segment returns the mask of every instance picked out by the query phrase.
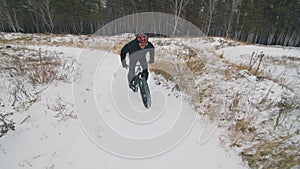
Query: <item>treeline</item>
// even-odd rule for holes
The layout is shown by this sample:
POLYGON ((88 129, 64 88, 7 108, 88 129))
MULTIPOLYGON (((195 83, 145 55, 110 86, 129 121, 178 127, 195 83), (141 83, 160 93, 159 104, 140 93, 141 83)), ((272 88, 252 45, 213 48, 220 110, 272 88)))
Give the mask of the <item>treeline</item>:
POLYGON ((103 6, 100 0, 0 0, 0 30, 3 31, 15 32, 38 33, 61 33, 84 34, 92 33, 96 31, 98 25, 102 24, 103 12, 103 6))
POLYGON ((11 32, 46 33, 92 34, 105 24, 126 15, 144 12, 161 12, 181 17, 191 22, 204 32, 207 36, 219 36, 232 38, 253 43, 290 46, 300 46, 300 0, 0 0, 0 31, 11 32))

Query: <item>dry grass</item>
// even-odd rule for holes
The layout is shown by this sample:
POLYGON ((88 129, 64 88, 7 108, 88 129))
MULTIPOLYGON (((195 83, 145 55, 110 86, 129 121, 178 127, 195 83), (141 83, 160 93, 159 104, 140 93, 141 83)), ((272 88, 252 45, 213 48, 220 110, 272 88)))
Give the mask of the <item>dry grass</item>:
POLYGON ((280 82, 279 81, 279 79, 275 78, 271 75, 265 72, 260 70, 259 67, 253 68, 253 65, 240 63, 236 63, 228 61, 229 60, 222 59, 221 61, 227 65, 230 66, 230 71, 229 69, 225 70, 225 74, 226 79, 231 79, 233 72, 238 72, 243 70, 247 70, 249 74, 251 74, 257 77, 258 80, 267 79, 272 81, 276 83, 280 82))
POLYGON ((165 71, 161 69, 155 68, 151 68, 150 70, 157 75, 161 75, 162 77, 168 81, 173 81, 173 79, 172 75, 171 75, 165 71))
POLYGON ((56 113, 54 117, 58 119, 58 121, 65 121, 71 119, 77 119, 77 115, 74 109, 74 105, 73 104, 68 102, 64 100, 60 97, 58 97, 57 99, 56 97, 55 103, 47 105, 48 109, 54 111, 56 113))
MULTIPOLYGON (((300 164, 300 154, 299 156, 300 148, 298 145, 298 141, 295 141, 295 135, 299 135, 299 131, 291 131, 290 129, 286 129, 280 132, 275 127, 278 126, 282 127, 282 124, 280 124, 278 118, 285 119, 287 117, 282 117, 281 112, 292 111, 295 107, 291 106, 291 103, 286 101, 277 105, 273 105, 276 107, 281 108, 278 115, 274 114, 273 117, 268 118, 269 123, 275 125, 274 130, 266 130, 266 123, 264 122, 258 125, 257 125, 256 121, 260 118, 254 113, 250 112, 244 112, 243 105, 242 103, 240 104, 242 96, 237 93, 234 97, 232 102, 229 107, 229 111, 227 113, 227 118, 223 125, 226 126, 228 122, 233 122, 235 123, 230 123, 228 135, 223 136, 230 139, 230 147, 235 148, 242 150, 241 155, 244 161, 246 161, 250 168, 270 168, 274 169, 291 168, 295 166, 300 164), (240 115, 244 118, 239 118, 240 115), (276 121, 275 117, 278 116, 276 121)), ((264 98, 258 105, 265 104, 264 98)), ((269 89, 264 97, 266 97, 270 91, 269 89)), ((283 123, 287 121, 281 121, 283 123)), ((297 124, 297 121, 293 122, 297 124)))
POLYGON ((299 57, 289 56, 286 56, 282 58, 285 58, 291 61, 295 61, 300 62, 300 58, 299 57))
POLYGON ((275 138, 272 140, 263 140, 252 146, 251 147, 246 149, 241 153, 243 160, 247 161, 249 166, 252 168, 261 168, 263 165, 263 168, 281 169, 286 168, 291 168, 295 166, 300 165, 300 156, 299 154, 300 150, 299 146, 296 145, 298 144, 287 144, 288 141, 289 143, 290 136, 284 136, 286 137, 275 138))
MULTIPOLYGON (((198 88, 191 83, 193 79, 203 73, 207 73, 205 69, 206 58, 200 58, 195 50, 189 47, 183 46, 183 52, 179 51, 176 56, 182 63, 173 63, 169 60, 157 60, 155 64, 150 65, 150 69, 156 74, 160 75, 166 79, 177 83, 185 92, 191 96, 194 105, 196 109, 205 112, 205 116, 212 120, 219 118, 224 121, 222 123, 223 127, 228 127, 229 134, 225 137, 231 139, 230 147, 237 148, 245 148, 241 154, 244 161, 246 161, 251 168, 290 168, 296 165, 300 165, 300 149, 297 142, 291 141, 291 136, 293 134, 299 135, 299 133, 290 133, 291 135, 269 138, 271 134, 258 131, 259 127, 254 125, 256 119, 251 116, 251 112, 244 112, 244 108, 245 100, 241 99, 246 97, 238 93, 233 94, 233 96, 224 102, 228 101, 227 111, 221 114, 219 110, 222 108, 222 103, 212 98, 214 90, 219 90, 213 86, 206 85, 198 88), (247 117, 239 118, 239 115, 249 114, 247 117), (204 105, 200 103, 204 101, 208 103, 204 105), (189 68, 187 70, 182 68, 189 68)), ((255 75, 259 78, 265 78, 277 83, 278 79, 266 74, 250 64, 241 64, 231 63, 227 60, 225 60, 223 55, 215 55, 215 58, 226 64, 227 69, 223 73, 225 79, 232 79, 233 75, 237 75, 240 70, 247 70, 250 74, 255 75)), ((60 62, 58 62, 60 65, 55 65, 55 62, 50 62, 45 58, 41 64, 39 59, 35 58, 30 58, 25 62, 31 63, 35 63, 35 69, 42 74, 32 74, 34 80, 36 78, 36 84, 42 84, 55 78, 56 72, 46 74, 43 70, 49 68, 48 72, 51 72, 51 66, 61 66, 60 62), (40 76, 45 77, 41 79, 37 78, 40 76)), ((70 116, 69 115, 64 103, 59 99, 57 104, 51 105, 51 109, 58 111, 57 117, 63 120, 70 116)), ((14 64, 0 69, 0 71, 11 72, 17 71, 24 74, 29 69, 20 65, 23 60, 15 59, 14 64)), ((127 41, 124 40, 112 46, 99 44, 90 48, 103 49, 118 54, 123 46, 127 41)), ((291 64, 291 62, 297 63, 300 59, 295 57, 288 56, 283 60, 274 58, 273 62, 276 64, 291 64)), ((227 46, 239 45, 239 42, 232 42, 226 40, 215 48, 221 48, 227 46)), ((156 45, 161 46, 170 45, 171 41, 163 41, 157 40, 156 45)), ((275 106, 284 109, 291 109, 291 105, 283 103, 275 106)), ((74 45, 73 42, 56 43, 58 45, 74 45)), ((215 39, 208 37, 207 39, 208 43, 214 42, 215 39)), ((266 99, 262 99, 262 104, 266 104, 266 99)), ((278 119, 274 124, 280 124, 278 119)), ((3 56, 8 55, 4 51, 3 56)), ((264 61, 268 61, 268 57, 264 61)), ((10 43, 4 41, 3 43, 10 43)), ((160 54, 163 55, 165 51, 160 54)))
MULTIPOLYGON (((78 38, 78 41, 74 41, 73 39, 68 40, 70 41, 65 40, 63 41, 53 39, 56 38, 63 37, 67 36, 63 34, 58 35, 50 34, 40 34, 36 33, 38 34, 25 34, 22 36, 11 39, 10 40, 6 39, 2 39, 1 38, 0 43, 5 44, 24 45, 41 45, 58 46, 75 47, 82 48, 86 47, 86 42, 84 41, 88 39, 84 38, 78 38)), ((88 36, 83 36, 86 37, 88 36)))
MULTIPOLYGON (((251 116, 252 112, 244 112, 243 106, 246 100, 241 100, 246 97, 236 93, 231 99, 227 112, 217 118, 221 118, 221 125, 224 127, 228 126, 228 134, 227 132, 223 139, 228 137, 230 140, 229 146, 236 149, 241 150, 241 155, 244 161, 247 162, 250 168, 270 168, 274 169, 291 168, 296 166, 300 167, 300 148, 295 140, 295 135, 299 135, 299 133, 290 133, 288 128, 280 133, 276 133, 270 134, 259 127, 267 127, 265 123, 260 126, 255 126, 258 117, 251 116), (282 133, 288 134, 285 137, 282 133), (271 135, 275 136, 273 139, 271 135), (242 117, 246 115, 248 117, 242 117)), ((224 59, 223 56, 218 56, 221 62, 223 62, 229 68, 224 71, 224 79, 230 79, 234 74, 237 75, 242 70, 246 70, 249 74, 257 77, 257 80, 264 79, 270 80, 276 84, 280 83, 280 79, 260 70, 261 63, 259 63, 260 58, 257 58, 256 64, 236 64, 224 59)), ((253 111, 259 111, 262 105, 264 109, 279 108, 279 114, 275 114, 270 117, 269 118, 268 124, 274 125, 274 130, 269 132, 277 132, 284 125, 287 114, 286 111, 291 111, 295 109, 295 107, 291 107, 291 103, 282 103, 275 105, 271 102, 267 101, 272 88, 272 86, 266 89, 266 93, 258 104, 259 105, 253 105, 253 111)), ((275 62, 274 64, 285 65, 291 67, 299 65, 299 59, 293 57, 275 58, 265 57, 260 62, 266 62, 269 64, 275 62)), ((199 108, 201 109, 205 108, 209 112, 205 114, 210 117, 214 117, 214 111, 215 107, 202 107, 199 108)), ((200 102, 203 98, 199 97, 200 102)), ((233 76, 238 78, 241 76, 233 76)))
POLYGON ((39 100, 41 91, 43 91, 46 85, 54 81, 72 82, 76 76, 75 72, 75 68, 76 60, 68 59, 66 56, 63 61, 56 53, 50 53, 47 51, 43 51, 39 50, 37 51, 24 48, 13 47, 9 49, 0 49, 0 53, 2 53, 2 57, 0 59, 3 64, 0 68, 0 73, 2 73, 4 79, 5 77, 10 84, 8 90, 12 98, 12 107, 18 110, 24 110, 30 107, 34 103, 39 100), (60 71, 64 69, 64 72, 60 71))
POLYGON ((185 48, 183 50, 187 51, 183 53, 180 53, 176 56, 180 59, 183 60, 191 72, 195 74, 195 75, 199 75, 203 70, 203 69, 205 66, 203 62, 199 56, 197 54, 192 48, 185 46, 185 48))
POLYGON ((221 44, 215 46, 215 49, 218 50, 222 48, 233 46, 234 48, 234 46, 245 45, 250 45, 250 43, 248 43, 240 41, 233 40, 229 38, 220 38, 218 42, 221 44))
POLYGON ((270 57, 266 57, 266 61, 269 63, 276 65, 289 67, 292 68, 296 68, 296 70, 299 66, 300 62, 300 58, 291 56, 275 57, 268 56, 270 57))
MULTIPOLYGON (((195 91, 196 94, 194 95, 193 99, 192 99, 194 103, 201 103, 206 96, 206 89, 201 90, 195 91)), ((201 104, 196 104, 194 105, 196 110, 200 109, 203 107, 199 105, 201 104)))
POLYGON ((122 41, 118 43, 112 47, 110 51, 119 55, 123 46, 127 43, 126 41, 122 41))
POLYGON ((99 44, 101 43, 97 44, 96 43, 90 44, 89 48, 102 50, 111 52, 116 54, 119 55, 123 46, 127 43, 128 43, 128 41, 122 40, 121 41, 113 44, 113 46, 111 45, 99 44))
POLYGON ((241 94, 237 93, 234 95, 234 97, 231 104, 229 106, 229 110, 233 112, 237 111, 240 100, 241 96, 242 98, 241 94))
POLYGON ((12 120, 8 120, 7 116, 12 115, 11 113, 5 114, 0 113, 0 138, 6 134, 9 130, 15 130, 15 124, 12 120))
POLYGON ((231 132, 230 132, 229 136, 230 140, 230 146, 231 148, 235 148, 237 147, 239 148, 244 146, 245 145, 245 141, 252 140, 254 139, 256 134, 257 136, 256 130, 255 128, 251 126, 251 124, 250 120, 246 119, 241 119, 243 120, 236 120, 236 123, 230 127, 231 132))
POLYGON ((35 86, 39 84, 46 84, 54 80, 54 79, 58 80, 59 78, 58 76, 57 78, 58 72, 59 71, 57 68, 62 66, 62 64, 60 60, 56 57, 51 57, 44 55, 46 54, 39 53, 35 56, 29 57, 24 57, 19 54, 23 53, 23 50, 24 49, 17 49, 14 49, 17 54, 13 55, 10 55, 9 58, 6 58, 6 63, 7 67, 5 68, 13 69, 16 71, 11 71, 9 72, 11 77, 28 77, 29 82, 35 86))

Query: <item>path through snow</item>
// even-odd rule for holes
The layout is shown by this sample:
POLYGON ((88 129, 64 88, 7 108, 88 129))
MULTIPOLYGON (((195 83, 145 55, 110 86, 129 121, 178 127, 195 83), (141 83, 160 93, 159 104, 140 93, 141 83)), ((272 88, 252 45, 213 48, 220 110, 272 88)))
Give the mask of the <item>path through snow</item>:
POLYGON ((15 132, 10 132, 0 140, 0 168, 70 168, 74 169, 93 168, 117 169, 122 168, 138 169, 143 168, 155 169, 162 168, 183 169, 203 168, 218 169, 232 169, 245 168, 239 156, 232 152, 225 151, 220 144, 218 138, 220 130, 215 130, 215 124, 208 124, 199 118, 188 103, 181 96, 175 95, 168 88, 154 84, 153 73, 150 77, 150 89, 152 93, 153 104, 151 109, 146 109, 142 106, 139 93, 134 93, 128 90, 126 78, 127 70, 121 69, 118 56, 104 51, 62 47, 50 47, 44 46, 43 49, 61 51, 68 55, 80 58, 82 77, 73 84, 63 84, 51 85, 45 92, 41 100, 35 104, 26 112, 16 115, 20 121, 30 114, 30 118, 18 127, 15 132), (78 114, 79 124, 76 120, 59 121, 53 117, 53 113, 44 106, 50 98, 60 97, 69 102, 74 102, 78 114))

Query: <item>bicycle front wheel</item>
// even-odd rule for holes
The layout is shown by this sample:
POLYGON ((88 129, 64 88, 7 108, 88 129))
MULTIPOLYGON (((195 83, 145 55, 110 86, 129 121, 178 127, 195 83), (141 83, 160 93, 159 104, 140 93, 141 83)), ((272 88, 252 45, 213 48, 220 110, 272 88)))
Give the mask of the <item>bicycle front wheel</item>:
POLYGON ((150 108, 151 106, 151 99, 150 90, 147 82, 145 78, 142 77, 139 82, 139 86, 142 99, 143 103, 146 108, 150 108))

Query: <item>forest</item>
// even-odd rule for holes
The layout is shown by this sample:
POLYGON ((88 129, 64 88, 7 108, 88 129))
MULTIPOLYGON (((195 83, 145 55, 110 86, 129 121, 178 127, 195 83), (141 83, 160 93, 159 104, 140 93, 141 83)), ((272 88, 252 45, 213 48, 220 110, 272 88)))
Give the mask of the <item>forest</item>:
POLYGON ((132 14, 146 12, 160 12, 170 14, 184 19, 190 22, 199 28, 207 36, 219 36, 256 44, 290 46, 300 47, 300 1, 298 0, 0 0, 0 32, 42 33, 69 34, 93 34, 101 27, 110 22, 121 17, 132 14))

